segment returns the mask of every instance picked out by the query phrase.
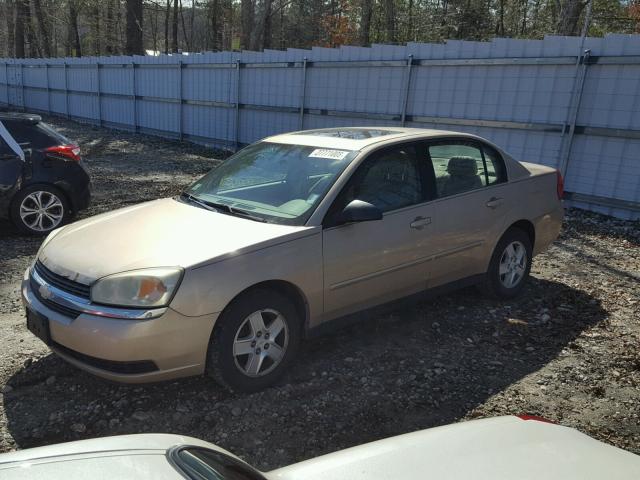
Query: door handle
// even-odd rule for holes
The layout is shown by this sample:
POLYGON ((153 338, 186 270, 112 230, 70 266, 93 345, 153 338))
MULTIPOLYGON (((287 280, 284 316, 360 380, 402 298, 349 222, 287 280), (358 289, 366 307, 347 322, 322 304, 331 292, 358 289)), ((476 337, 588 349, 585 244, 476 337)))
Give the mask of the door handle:
POLYGON ((498 207, 503 203, 503 198, 493 197, 487 201, 486 206, 489 208, 494 209, 498 207))
POLYGON ((420 217, 417 217, 410 223, 410 227, 414 229, 421 230, 426 226, 427 226, 431 223, 431 219, 430 217, 426 217, 418 216, 420 217))

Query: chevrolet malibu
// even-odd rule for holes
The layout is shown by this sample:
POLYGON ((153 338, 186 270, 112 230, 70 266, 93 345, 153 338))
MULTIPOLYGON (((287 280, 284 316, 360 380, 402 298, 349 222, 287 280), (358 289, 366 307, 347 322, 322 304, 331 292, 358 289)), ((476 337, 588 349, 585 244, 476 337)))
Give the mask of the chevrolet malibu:
POLYGON ((558 235, 562 219, 562 178, 555 169, 517 161, 494 145, 474 135, 444 131, 394 128, 344 128, 305 131, 275 136, 246 147, 190 186, 178 197, 152 201, 89 218, 53 231, 44 241, 32 266, 25 273, 22 289, 28 328, 68 362, 100 376, 120 382, 146 382, 206 373, 231 390, 254 391, 275 383, 293 360, 304 338, 340 321, 405 298, 419 298, 454 287, 476 284, 493 297, 509 298, 518 294, 525 285, 533 257, 544 250, 558 235))
POLYGON ((442 480, 603 480, 628 480, 640 478, 640 456, 597 441, 573 429, 548 423, 544 419, 528 416, 509 416, 465 422, 406 434, 347 449, 263 473, 256 470, 238 458, 216 446, 197 439, 175 435, 143 434, 78 441, 24 450, 0 455, 0 478, 7 480, 31 479, 62 480, 84 479, 103 480, 119 479, 260 480, 423 480, 427 478, 442 480))

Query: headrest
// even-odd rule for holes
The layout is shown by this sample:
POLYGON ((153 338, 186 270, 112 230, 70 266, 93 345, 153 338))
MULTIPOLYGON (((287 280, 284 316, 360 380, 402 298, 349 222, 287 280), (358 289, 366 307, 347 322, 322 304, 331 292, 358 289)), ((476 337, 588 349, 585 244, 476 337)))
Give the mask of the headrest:
POLYGON ((452 176, 456 176, 469 177, 477 175, 477 164, 475 159, 471 157, 461 156, 457 157, 452 157, 449 161, 447 167, 447 172, 452 176))

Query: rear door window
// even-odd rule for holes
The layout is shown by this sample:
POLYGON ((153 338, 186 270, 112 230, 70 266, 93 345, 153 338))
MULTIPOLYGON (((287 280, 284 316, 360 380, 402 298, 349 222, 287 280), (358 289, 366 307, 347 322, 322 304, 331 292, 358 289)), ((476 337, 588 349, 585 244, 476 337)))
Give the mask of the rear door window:
POLYGON ((435 175, 438 197, 446 197, 482 188, 505 181, 504 163, 498 153, 493 149, 475 142, 462 141, 454 141, 440 142, 429 146, 428 151, 435 175))

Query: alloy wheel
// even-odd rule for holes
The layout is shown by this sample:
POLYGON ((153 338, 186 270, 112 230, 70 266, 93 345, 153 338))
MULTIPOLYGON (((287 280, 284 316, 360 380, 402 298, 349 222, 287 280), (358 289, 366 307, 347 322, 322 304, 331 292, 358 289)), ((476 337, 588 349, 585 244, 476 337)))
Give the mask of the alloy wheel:
POLYGON ((51 192, 45 191, 35 191, 26 196, 21 202, 19 212, 20 217, 25 226, 36 232, 43 232, 54 229, 61 223, 64 216, 64 207, 60 198, 51 192))
POLYGON ((499 268, 499 276, 501 284, 506 288, 510 289, 516 287, 522 280, 526 271, 528 258, 525 246, 519 241, 512 241, 505 249, 500 259, 499 268))
POLYGON ((250 314, 242 323, 236 333, 233 346, 233 354, 236 367, 245 375, 251 377, 261 377, 273 371, 283 359, 289 342, 289 334, 285 317, 278 311, 271 309, 263 309, 250 314))

